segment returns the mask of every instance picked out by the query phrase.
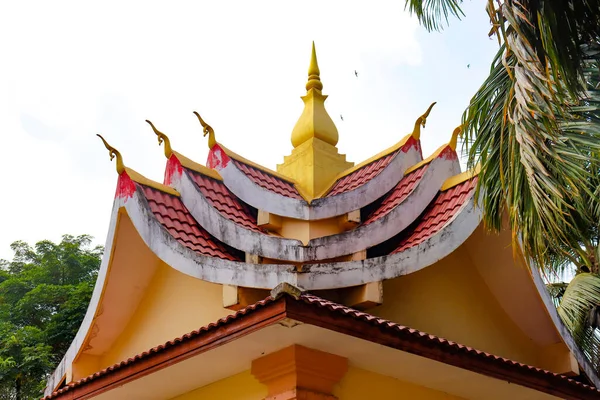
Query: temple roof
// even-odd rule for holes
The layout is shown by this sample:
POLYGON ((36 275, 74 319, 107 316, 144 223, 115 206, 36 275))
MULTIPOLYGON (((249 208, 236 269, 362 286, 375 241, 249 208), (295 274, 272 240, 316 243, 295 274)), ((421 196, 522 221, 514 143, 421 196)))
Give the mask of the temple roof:
MULTIPOLYGON (((222 344, 237 338, 237 333, 261 329, 266 321, 275 326, 279 320, 288 319, 323 327, 385 346, 389 352, 403 351, 497 379, 504 384, 519 385, 565 399, 598 399, 600 392, 596 388, 579 382, 568 377, 488 353, 363 312, 308 294, 292 295, 285 290, 249 306, 233 314, 129 358, 70 384, 46 396, 43 400, 78 398, 90 393, 97 393, 125 384, 132 377, 144 370, 156 371, 185 359, 187 354, 199 356, 212 348, 211 344, 217 336, 222 344), (165 364, 164 359, 172 360, 165 364), (347 329, 352 325, 356 329, 347 329)), ((497 398, 491 391, 488 398, 497 398)))
MULTIPOLYGON (((175 150, 168 137, 148 121, 164 150, 166 161, 163 183, 155 182, 126 166, 120 153, 102 138, 111 158, 115 158, 118 178, 109 235, 116 235, 120 216, 127 215, 130 239, 135 236, 148 252, 179 273, 207 282, 256 290, 271 289, 285 282, 309 291, 346 289, 395 278, 421 270, 447 257, 464 244, 480 225, 481 215, 476 192, 478 169, 462 172, 456 151, 460 127, 448 134, 449 141, 424 159, 421 147, 422 130, 435 102, 415 121, 412 133, 400 137, 395 145, 356 165, 337 151, 338 131, 323 105, 328 96, 322 94, 323 85, 313 44, 304 100, 305 107, 292 132, 293 150, 274 171, 233 152, 217 140, 214 130, 199 114, 195 113, 208 141, 209 151, 206 166, 175 150)), ((595 390, 558 375, 484 353, 308 295, 304 294, 294 301, 313 313, 323 312, 382 331, 416 349, 434 348, 450 357, 440 360, 472 371, 492 365, 490 376, 509 377, 516 383, 531 387, 542 380, 554 382, 555 388, 542 387, 542 391, 578 398, 573 393, 598 396, 595 390)), ((269 298, 227 318, 74 383, 47 398, 59 397, 132 365, 240 319, 256 310, 272 307, 282 301, 269 298)), ((46 393, 55 389, 71 362, 84 352, 84 343, 100 308, 101 294, 108 283, 111 259, 107 256, 96 289, 98 296, 90 307, 81 331, 50 380, 46 393)), ((106 343, 114 339, 105 331, 106 343)), ((425 358, 433 353, 423 352, 425 358)))

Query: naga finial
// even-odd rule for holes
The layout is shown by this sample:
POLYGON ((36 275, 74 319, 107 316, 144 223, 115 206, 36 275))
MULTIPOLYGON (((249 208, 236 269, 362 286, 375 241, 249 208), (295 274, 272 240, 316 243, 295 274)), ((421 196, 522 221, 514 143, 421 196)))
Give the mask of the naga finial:
POLYGON ((462 138, 462 130, 463 126, 461 125, 454 129, 450 142, 449 141, 448 145, 452 150, 456 150, 458 138, 458 136, 461 136, 462 138))
POLYGON ((172 149, 171 147, 169 138, 163 133, 157 130, 153 123, 151 121, 147 120, 145 121, 150 125, 154 132, 157 136, 159 145, 163 143, 164 141, 164 153, 167 158, 170 158, 172 154, 172 149))
POLYGON ((116 156, 116 167, 118 174, 122 174, 125 170, 125 165, 124 167, 123 159, 119 151, 114 148, 115 147, 110 146, 104 138, 99 134, 97 134, 97 135, 103 142, 106 148, 109 152, 111 162, 116 156))
POLYGON ((421 139, 420 138, 420 133, 421 127, 425 127, 426 123, 426 120, 436 102, 433 102, 429 107, 426 112, 417 119, 415 123, 413 132, 412 133, 412 137, 417 140, 421 139))
POLYGON ((213 146, 217 144, 215 137, 214 131, 212 127, 206 123, 196 111, 192 112, 196 115, 199 121, 203 128, 203 136, 209 135, 208 142, 208 146, 211 150, 213 146))

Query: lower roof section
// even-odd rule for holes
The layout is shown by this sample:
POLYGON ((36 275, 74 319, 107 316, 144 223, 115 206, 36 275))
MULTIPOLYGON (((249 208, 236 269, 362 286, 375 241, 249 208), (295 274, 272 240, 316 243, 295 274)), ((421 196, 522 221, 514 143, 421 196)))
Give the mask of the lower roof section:
POLYGON ((354 366, 468 399, 596 399, 600 398, 600 393, 596 388, 583 384, 564 376, 499 357, 465 346, 307 294, 292 295, 294 290, 277 294, 218 321, 98 372, 46 396, 44 400, 85 398, 112 399, 140 398, 149 399, 170 398, 249 369, 252 360, 292 344, 298 344, 346 357, 354 366), (165 385, 165 381, 178 384, 165 385))

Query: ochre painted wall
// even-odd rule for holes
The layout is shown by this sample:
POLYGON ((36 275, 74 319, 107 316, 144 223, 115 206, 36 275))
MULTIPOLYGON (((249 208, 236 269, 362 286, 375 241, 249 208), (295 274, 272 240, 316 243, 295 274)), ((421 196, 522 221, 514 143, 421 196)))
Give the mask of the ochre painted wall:
POLYGON ((180 396, 175 397, 171 400, 214 400, 218 399, 229 400, 263 400, 267 394, 267 388, 256 380, 250 373, 250 370, 245 372, 229 377, 192 391, 180 396))
POLYGON ((384 282, 384 302, 382 306, 367 311, 371 313, 407 326, 491 353, 532 365, 538 365, 540 350, 507 315, 492 295, 471 261, 464 245, 435 264, 420 271, 384 282))
POLYGON ((346 374, 334 389, 333 394, 337 396, 340 400, 367 400, 371 399, 384 400, 409 399, 430 400, 458 400, 463 399, 458 397, 392 378, 354 367, 350 367, 346 374))
POLYGON ((102 356, 101 363, 103 367, 112 365, 151 348, 202 327, 233 312, 222 307, 222 286, 193 278, 173 269, 159 260, 160 264, 143 298, 129 323, 109 352, 102 356))
MULTIPOLYGON (((398 380, 351 366, 343 379, 335 386, 333 394, 341 400, 363 400, 370 399, 385 400, 408 399, 431 400, 460 400, 461 398, 398 380)), ((261 384, 248 371, 216 382, 174 398, 170 400, 212 400, 216 399, 231 400, 263 400, 267 394, 266 386, 261 384)))

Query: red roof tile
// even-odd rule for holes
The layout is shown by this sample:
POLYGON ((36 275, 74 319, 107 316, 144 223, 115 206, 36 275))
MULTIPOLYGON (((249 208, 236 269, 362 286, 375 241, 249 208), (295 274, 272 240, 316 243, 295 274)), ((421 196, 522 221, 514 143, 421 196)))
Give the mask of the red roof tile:
POLYGON ((421 243, 435 234, 455 215, 471 194, 475 187, 477 178, 473 178, 438 194, 419 219, 415 227, 408 232, 402 239, 397 247, 391 254, 398 253, 421 243))
POLYGON ((187 171, 197 185, 200 190, 210 203, 214 207, 224 216, 234 222, 250 230, 257 232, 264 232, 257 226, 257 218, 255 213, 251 212, 250 208, 236 196, 220 181, 188 169, 187 171))
POLYGON ((237 160, 233 159, 234 164, 255 183, 267 190, 274 192, 287 197, 302 200, 302 197, 292 183, 275 176, 264 171, 241 162, 237 160))
MULTIPOLYGON (((588 398, 596 398, 600 393, 596 388, 571 379, 567 376, 558 374, 488 353, 433 335, 363 312, 308 294, 303 294, 297 299, 284 292, 283 295, 288 302, 307 305, 311 311, 326 310, 335 316, 361 322, 377 328, 379 332, 384 332, 403 339, 403 351, 409 349, 411 343, 439 350, 445 354, 443 362, 453 365, 450 361, 453 357, 457 358, 465 356, 468 360, 492 364, 521 377, 523 381, 532 376, 545 381, 548 387, 552 388, 560 386, 560 392, 556 392, 545 390, 546 393, 582 393, 588 398)), ((158 346, 93 374, 56 391, 42 400, 49 400, 57 398, 63 394, 102 377, 116 372, 159 353, 163 352, 178 346, 184 346, 193 339, 233 323, 248 315, 271 306, 282 299, 267 298, 215 322, 158 346)), ((502 374, 502 378, 510 382, 508 374, 502 374)), ((301 318, 301 314, 295 309, 296 318, 301 318)), ((377 341, 374 337, 366 336, 372 341, 377 341)), ((395 347, 390 343, 385 343, 390 347, 395 347)), ((285 312, 280 318, 286 318, 285 312)))
POLYGON ((398 150, 374 161, 351 173, 339 179, 334 185, 326 196, 328 197, 343 193, 354 189, 365 184, 379 174, 391 161, 400 150, 398 150))
POLYGON ((404 201, 409 194, 413 191, 415 187, 424 175, 429 165, 426 165, 406 175, 390 192, 385 198, 379 207, 368 216, 363 225, 369 224, 383 217, 404 201))
POLYGON ((411 137, 399 148, 399 149, 378 159, 377 159, 366 165, 339 179, 333 186, 327 194, 326 197, 334 196, 357 188, 365 184, 375 177, 385 169, 396 155, 401 152, 406 152, 415 146, 421 154, 420 142, 411 137))
POLYGON ((189 249, 204 255, 234 261, 241 261, 235 256, 220 242, 199 225, 186 208, 179 197, 172 195, 144 185, 139 185, 147 199, 151 210, 156 218, 167 230, 174 238, 189 249))

